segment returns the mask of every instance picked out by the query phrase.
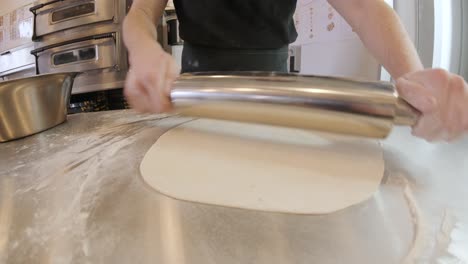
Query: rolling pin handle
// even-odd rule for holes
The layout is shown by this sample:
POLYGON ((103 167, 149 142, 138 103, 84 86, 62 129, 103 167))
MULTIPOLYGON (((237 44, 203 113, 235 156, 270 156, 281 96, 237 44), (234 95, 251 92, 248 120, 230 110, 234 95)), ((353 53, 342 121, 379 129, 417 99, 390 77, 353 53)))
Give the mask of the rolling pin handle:
POLYGON ((417 122, 421 115, 421 112, 416 109, 403 99, 399 98, 396 105, 395 112, 395 118, 394 122, 396 125, 409 126, 414 126, 417 122))

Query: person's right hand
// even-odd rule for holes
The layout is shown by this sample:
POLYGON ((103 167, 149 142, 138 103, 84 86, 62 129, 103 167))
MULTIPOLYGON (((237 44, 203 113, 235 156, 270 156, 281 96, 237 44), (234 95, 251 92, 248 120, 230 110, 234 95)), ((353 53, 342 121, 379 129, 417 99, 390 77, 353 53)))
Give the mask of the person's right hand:
POLYGON ((166 112, 171 110, 170 91, 175 80, 178 76, 180 71, 174 59, 167 53, 163 49, 155 40, 148 40, 142 42, 138 50, 133 50, 129 52, 130 69, 127 75, 124 91, 126 98, 132 108, 139 112, 158 113, 166 112))

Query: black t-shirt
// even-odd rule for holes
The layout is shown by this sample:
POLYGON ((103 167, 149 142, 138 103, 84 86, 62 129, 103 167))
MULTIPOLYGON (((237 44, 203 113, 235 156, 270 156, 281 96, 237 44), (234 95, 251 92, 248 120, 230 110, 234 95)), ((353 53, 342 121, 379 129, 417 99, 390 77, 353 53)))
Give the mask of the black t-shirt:
POLYGON ((295 41, 297 37, 297 33, 294 25, 293 16, 296 6, 297 0, 173 0, 180 25, 180 34, 182 39, 191 44, 208 47, 234 49, 275 49, 283 47, 295 41))

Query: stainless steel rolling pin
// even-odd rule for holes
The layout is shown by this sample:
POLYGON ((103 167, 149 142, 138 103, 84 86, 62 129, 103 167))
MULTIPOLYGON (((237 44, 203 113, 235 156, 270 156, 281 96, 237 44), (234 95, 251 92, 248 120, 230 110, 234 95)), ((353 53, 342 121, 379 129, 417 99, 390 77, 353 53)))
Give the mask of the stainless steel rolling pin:
POLYGON ((363 81, 339 78, 311 76, 291 74, 251 72, 221 72, 219 73, 206 73, 184 74, 177 80, 171 94, 171 98, 177 112, 183 115, 188 116, 257 123, 322 131, 343 134, 379 138, 385 138, 390 132, 394 125, 403 125, 412 126, 421 114, 398 96, 395 86, 391 83, 363 81))

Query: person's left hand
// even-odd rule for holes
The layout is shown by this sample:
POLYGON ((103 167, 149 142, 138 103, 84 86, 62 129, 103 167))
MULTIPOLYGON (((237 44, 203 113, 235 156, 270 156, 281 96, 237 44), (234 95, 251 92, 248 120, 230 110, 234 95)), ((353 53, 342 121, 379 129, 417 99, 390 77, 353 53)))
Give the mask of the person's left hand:
POLYGON ((468 85, 462 77, 440 69, 430 69, 407 74, 397 80, 396 85, 400 96, 417 109, 423 114, 413 128, 413 135, 423 138, 429 141, 451 141, 458 138, 468 131, 468 85))

